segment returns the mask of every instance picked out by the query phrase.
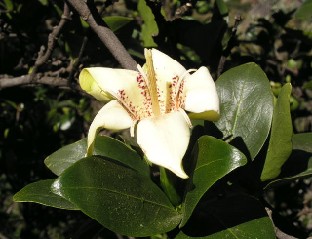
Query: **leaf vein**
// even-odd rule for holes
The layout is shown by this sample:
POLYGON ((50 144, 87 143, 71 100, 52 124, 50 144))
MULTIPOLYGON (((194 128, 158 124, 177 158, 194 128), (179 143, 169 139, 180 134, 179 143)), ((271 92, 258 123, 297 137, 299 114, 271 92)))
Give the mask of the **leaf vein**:
MULTIPOLYGON (((153 201, 138 197, 134 195, 128 194, 113 190, 107 188, 91 187, 86 186, 78 188, 81 189, 88 189, 103 190, 109 192, 118 194, 126 197, 130 197, 143 202, 143 201, 151 204, 156 205, 172 210, 174 210, 174 208, 172 208, 166 205, 160 204, 154 201, 153 201)), ((68 189, 76 189, 79 187, 65 187, 63 185, 63 189, 67 188, 68 189)))

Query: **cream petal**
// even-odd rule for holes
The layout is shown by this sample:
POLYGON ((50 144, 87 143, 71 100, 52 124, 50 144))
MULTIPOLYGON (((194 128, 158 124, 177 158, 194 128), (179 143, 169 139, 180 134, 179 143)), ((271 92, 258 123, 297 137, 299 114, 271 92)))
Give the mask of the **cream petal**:
POLYGON ((186 76, 189 75, 184 67, 177 61, 173 59, 167 55, 155 49, 151 49, 152 53, 153 64, 157 81, 158 91, 158 95, 160 103, 161 111, 164 113, 170 109, 174 108, 172 104, 176 102, 176 97, 178 93, 179 89, 179 85, 181 81, 181 77, 182 78, 186 76))
POLYGON ((184 73, 185 75, 186 70, 180 63, 164 53, 160 52, 159 50, 153 49, 152 50, 152 55, 153 63, 156 75, 160 77, 162 79, 167 79, 171 80, 173 77, 177 76, 181 77, 184 73))
POLYGON ((216 90, 215 83, 210 74, 208 69, 205 67, 200 67, 197 71, 186 78, 184 87, 185 93, 185 103, 184 110, 191 112, 189 115, 190 118, 195 119, 213 120, 214 121, 219 119, 219 99, 216 90))
POLYGON ((146 83, 142 77, 139 72, 123 69, 118 69, 99 67, 93 67, 89 68, 84 68, 81 72, 79 78, 79 82, 83 90, 95 97, 96 99, 105 101, 107 100, 116 99, 123 104, 124 107, 130 112, 131 112, 133 117, 137 118, 141 118, 150 116, 151 112, 151 104, 149 95, 146 83))
POLYGON ((142 119, 137 126, 137 142, 147 157, 149 161, 157 165, 167 168, 181 178, 188 178, 182 167, 182 159, 186 151, 190 137, 190 129, 187 121, 186 120, 184 111, 176 111, 158 117, 142 119))
POLYGON ((87 155, 92 155, 94 146, 94 142, 97 135, 100 129, 104 128, 110 130, 117 131, 129 128, 133 126, 134 122, 127 111, 122 107, 118 101, 112 100, 103 106, 99 111, 95 117, 89 129, 88 138, 87 155))

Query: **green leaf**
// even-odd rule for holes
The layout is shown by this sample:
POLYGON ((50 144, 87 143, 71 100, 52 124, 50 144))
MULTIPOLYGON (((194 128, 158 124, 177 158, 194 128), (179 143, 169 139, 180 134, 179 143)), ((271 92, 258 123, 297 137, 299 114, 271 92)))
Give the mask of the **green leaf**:
POLYGON ((48 6, 49 3, 48 0, 39 0, 40 3, 45 6, 48 6))
POLYGON ((273 112, 273 96, 268 79, 259 66, 254 63, 247 63, 229 70, 222 74, 216 82, 217 91, 220 98, 220 120, 215 123, 218 128, 223 134, 223 137, 232 140, 243 141, 241 146, 236 146, 249 157, 253 160, 262 147, 268 135, 270 130, 273 112), (247 150, 243 149, 247 147, 247 150))
POLYGON ((305 81, 303 84, 302 88, 305 89, 312 90, 312 80, 308 81, 305 81))
MULTIPOLYGON (((223 195, 209 195, 209 199, 192 217, 185 227, 182 228, 176 239, 189 239, 194 238, 198 239, 202 238, 209 239, 249 239, 253 238, 262 239, 275 239, 276 237, 272 223, 263 206, 257 199, 252 196, 239 192, 234 191, 234 193, 225 192, 223 195)), ((232 188, 227 191, 233 190, 232 188)))
MULTIPOLYGON (((97 136, 95 144, 94 155, 99 155, 111 158, 121 162, 131 167, 141 173, 147 175, 149 174, 149 168, 147 164, 140 157, 135 151, 131 149, 122 142, 112 138, 105 136, 97 136)), ((86 153, 87 141, 85 138, 74 143, 67 145, 63 147, 46 158, 44 162, 49 169, 58 176, 66 169, 79 160, 85 157, 86 153)))
POLYGON ((61 148, 47 157, 44 161, 45 165, 55 174, 58 176, 67 168, 69 167, 77 161, 85 157, 86 153, 87 144, 87 140, 85 139, 81 139, 83 140, 75 141, 77 142, 65 146, 61 148))
POLYGON ((13 1, 11 0, 4 0, 5 8, 6 6, 6 11, 10 12, 14 10, 14 8, 13 1))
POLYGON ((286 180, 291 181, 289 180, 293 181, 293 180, 302 178, 311 177, 312 175, 312 155, 311 153, 307 155, 309 155, 309 157, 306 161, 306 167, 304 171, 298 174, 288 178, 283 178, 286 180))
POLYGON ((97 156, 93 156, 80 160, 62 173, 54 185, 54 191, 79 207, 85 214, 94 219, 107 228, 113 231, 124 235, 133 236, 148 236, 169 231, 176 227, 181 220, 181 216, 175 209, 166 196, 155 183, 151 181, 149 177, 139 174, 134 170, 120 163, 104 158, 97 156))
POLYGON ((228 8, 224 1, 222 0, 216 0, 215 2, 218 8, 219 12, 221 16, 225 16, 228 15, 228 8))
POLYGON ((295 18, 303 20, 310 20, 312 16, 312 0, 305 0, 302 5, 295 11, 294 16, 295 18))
POLYGON ((98 155, 107 157, 118 161, 134 169, 141 174, 148 176, 150 175, 149 166, 139 155, 136 151, 132 149, 122 142, 120 141, 106 136, 106 137, 102 136, 98 136, 96 139, 94 152, 93 155, 98 155))
POLYGON ((13 0, 5 0, 2 2, 0 2, 0 7, 6 9, 2 12, 6 12, 6 14, 7 18, 11 20, 12 18, 12 12, 14 11, 14 7, 13 0))
POLYGON ((32 183, 27 185, 18 192, 13 196, 13 200, 16 202, 32 202, 37 203, 48 206, 62 209, 73 210, 79 210, 76 206, 58 195, 54 194, 51 190, 51 187, 52 183, 56 180, 52 179, 46 179, 48 180, 43 180, 32 183))
POLYGON ((160 183, 161 187, 171 202, 174 206, 177 206, 181 204, 181 199, 176 190, 176 179, 178 178, 164 168, 163 167, 159 167, 160 179, 160 183))
POLYGON ((235 169, 246 164, 247 160, 245 156, 238 150, 236 148, 221 140, 219 140, 209 136, 204 136, 199 139, 197 144, 194 149, 195 157, 197 157, 197 161, 195 169, 191 178, 188 182, 188 191, 185 197, 182 209, 183 215, 182 221, 180 226, 184 226, 187 221, 191 215, 197 204, 201 198, 205 193, 215 182, 223 177, 235 169))
POLYGON ((113 32, 117 31, 118 30, 126 25, 132 21, 133 21, 133 19, 129 17, 119 16, 108 16, 103 18, 104 21, 113 32))
POLYGON ((280 92, 274 109, 272 126, 270 139, 266 157, 262 173, 261 174, 261 180, 263 181, 276 178, 281 172, 281 168, 291 154, 292 150, 292 139, 293 131, 291 115, 290 108, 290 99, 292 88, 291 84, 287 82, 282 88, 280 92))
POLYGON ((293 140, 293 149, 296 150, 302 150, 307 152, 312 153, 312 133, 301 133, 299 134, 294 134, 293 137, 292 142, 293 140))
POLYGON ((271 188, 283 183, 291 182, 291 181, 302 178, 311 177, 312 175, 312 133, 303 133, 299 134, 294 134, 292 140, 293 146, 293 150, 291 155, 284 165, 282 169, 281 178, 274 180, 265 186, 265 189, 271 188))
POLYGON ((177 239, 189 239, 193 238, 200 239, 225 239, 223 238, 230 239, 249 239, 253 238, 262 239, 275 239, 276 237, 273 229, 271 220, 267 217, 263 217, 263 218, 256 219, 240 224, 219 232, 209 235, 200 237, 196 236, 191 236, 187 235, 182 232, 180 232, 176 238, 177 239))
POLYGON ((139 0, 138 3, 138 12, 141 17, 143 21, 141 28, 141 38, 143 42, 143 46, 146 47, 157 47, 157 45, 154 41, 152 36, 157 36, 159 32, 158 26, 153 13, 150 7, 147 5, 145 0, 139 0))
POLYGON ((291 176, 280 178, 272 181, 267 184, 264 188, 266 190, 277 186, 283 184, 294 181, 294 180, 306 178, 312 176, 312 154, 310 153, 301 158, 299 164, 300 166, 293 164, 291 166, 299 168, 303 171, 299 173, 291 176), (304 161, 306 162, 301 162, 304 161))

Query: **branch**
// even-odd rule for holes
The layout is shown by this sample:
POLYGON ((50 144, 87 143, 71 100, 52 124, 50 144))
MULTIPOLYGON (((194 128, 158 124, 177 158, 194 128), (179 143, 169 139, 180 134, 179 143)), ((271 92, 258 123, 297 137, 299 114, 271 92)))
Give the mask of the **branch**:
POLYGON ((267 207, 265 208, 268 215, 271 220, 274 227, 274 228, 276 235, 277 239, 298 239, 294 237, 285 233, 282 231, 277 227, 275 225, 272 218, 272 211, 268 208, 267 207))
MULTIPOLYGON (((38 68, 48 60, 53 50, 58 36, 66 21, 70 19, 70 10, 67 3, 64 3, 64 8, 62 17, 59 23, 49 35, 47 50, 42 46, 39 52, 31 74, 14 77, 6 75, 0 75, 0 90, 7 88, 18 86, 42 85, 46 85, 59 88, 67 88, 73 90, 81 90, 77 84, 72 84, 71 80, 74 74, 74 69, 78 66, 73 66, 73 68, 68 79, 44 74, 42 73, 37 73, 38 68)), ((94 16, 94 9, 92 12, 85 2, 82 0, 66 0, 76 8, 78 12, 89 24, 92 30, 96 32, 101 40, 124 68, 136 70, 136 63, 112 31, 108 27, 103 26, 104 22, 95 21, 95 17, 99 17, 97 11, 96 12, 97 16, 94 16)), ((83 53, 87 39, 82 45, 80 54, 84 54, 83 53)))
POLYGON ((75 73, 78 71, 78 70, 82 56, 83 56, 86 46, 88 42, 88 37, 85 36, 83 39, 82 45, 81 45, 78 57, 73 64, 71 68, 70 73, 68 78, 71 82, 74 78, 75 73))
POLYGON ((123 68, 134 70, 136 70, 137 62, 132 58, 123 45, 116 36, 109 28, 105 26, 105 24, 99 15, 94 5, 89 4, 89 6, 87 5, 87 1, 81 0, 66 0, 79 14, 82 18, 84 20, 89 24, 93 31, 97 34, 99 38, 115 58, 119 62, 123 68))
MULTIPOLYGON (((6 75, 0 75, 0 90, 7 88, 18 86, 29 85, 40 85, 38 84, 44 85, 48 85, 53 87, 62 88, 69 88, 68 80, 64 78, 57 77, 45 76, 39 73, 38 74, 34 74, 33 76, 29 75, 25 75, 17 77, 13 77, 6 75)), ((75 90, 80 90, 80 88, 79 87, 74 85, 70 87, 70 89, 75 90)))
POLYGON ((70 20, 70 11, 68 6, 65 2, 64 4, 63 13, 61 19, 59 23, 56 27, 54 27, 53 31, 49 34, 47 47, 46 52, 44 46, 41 47, 34 65, 32 70, 31 77, 33 77, 37 72, 39 67, 45 63, 49 58, 51 55, 55 45, 56 40, 57 40, 63 26, 65 25, 66 21, 70 20))
MULTIPOLYGON (((80 63, 89 40, 89 37, 93 32, 91 28, 89 28, 87 33, 86 36, 84 36, 80 49, 78 57, 74 62, 72 65, 70 72, 69 77, 68 77, 71 82, 74 78, 74 75, 78 70, 80 63)), ((99 11, 98 12, 100 16, 102 15, 105 9, 105 5, 102 5, 99 11)))

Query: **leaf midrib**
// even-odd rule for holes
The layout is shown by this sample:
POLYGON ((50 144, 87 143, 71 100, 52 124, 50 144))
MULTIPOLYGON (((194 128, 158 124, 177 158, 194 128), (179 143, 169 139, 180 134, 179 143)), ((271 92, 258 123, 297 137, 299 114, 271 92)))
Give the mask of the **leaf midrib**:
POLYGON ((215 163, 219 161, 222 161, 222 159, 218 159, 211 162, 207 163, 206 163, 195 169, 194 171, 197 171, 203 167, 207 167, 208 166, 211 164, 215 163))
POLYGON ((80 187, 82 186, 76 187, 78 186, 74 187, 64 186, 61 188, 66 189, 76 189, 77 191, 78 187, 80 189, 93 189, 97 190, 106 191, 112 193, 113 193, 127 197, 133 198, 139 201, 144 202, 151 203, 149 204, 161 206, 165 208, 169 209, 176 212, 173 207, 169 207, 169 206, 157 203, 153 201, 141 198, 135 196, 130 194, 126 194, 119 191, 111 190, 107 188, 94 187, 86 186, 80 187))
POLYGON ((239 114, 242 103, 242 101, 244 93, 246 83, 244 80, 244 83, 240 90, 238 95, 239 99, 239 101, 236 109, 234 121, 233 126, 231 130, 231 134, 229 134, 233 136, 230 138, 233 138, 235 134, 238 118, 239 118, 238 115, 239 114))

